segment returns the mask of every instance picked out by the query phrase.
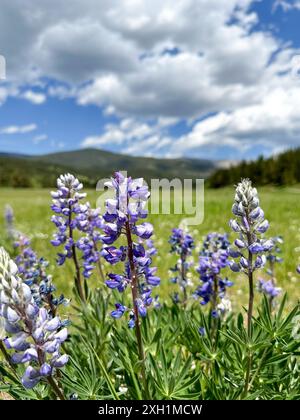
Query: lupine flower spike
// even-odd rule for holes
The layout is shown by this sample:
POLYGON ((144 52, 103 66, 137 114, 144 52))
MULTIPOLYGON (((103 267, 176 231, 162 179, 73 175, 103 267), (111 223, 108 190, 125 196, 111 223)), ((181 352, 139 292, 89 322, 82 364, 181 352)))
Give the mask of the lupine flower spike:
POLYGON ((51 242, 53 246, 59 246, 64 245, 64 252, 58 254, 58 264, 62 266, 67 258, 73 259, 75 270, 75 283, 78 294, 82 301, 85 301, 81 278, 80 267, 76 249, 76 245, 74 237, 74 231, 78 225, 82 222, 82 216, 81 216, 83 209, 80 203, 82 199, 86 197, 86 194, 81 192, 83 188, 83 186, 76 177, 70 174, 62 175, 57 179, 57 191, 51 193, 53 199, 52 210, 57 214, 52 217, 52 221, 57 227, 58 231, 54 236, 51 242))
POLYGON ((238 218, 229 221, 230 226, 234 232, 238 233, 239 237, 235 241, 236 249, 229 249, 230 256, 238 259, 238 262, 231 261, 230 266, 234 272, 243 272, 248 276, 249 284, 248 324, 248 334, 251 335, 251 323, 253 311, 254 292, 253 277, 254 271, 264 266, 266 262, 266 258, 265 253, 270 251, 273 247, 272 240, 261 239, 261 235, 265 233, 269 226, 269 222, 264 219, 264 212, 259 206, 259 200, 257 190, 252 187, 252 182, 248 179, 244 179, 236 187, 235 201, 232 208, 232 212, 238 218))
POLYGON ((44 307, 38 307, 34 299, 29 286, 24 283, 18 275, 18 268, 14 262, 3 248, 0 248, 0 316, 3 320, 5 330, 8 335, 3 341, 7 349, 15 351, 11 357, 11 362, 15 364, 26 364, 26 368, 22 378, 22 383, 24 387, 29 389, 35 387, 41 380, 46 380, 60 400, 65 398, 55 379, 56 370, 62 368, 68 361, 68 356, 60 352, 61 345, 67 338, 67 330, 61 320, 58 316, 53 317, 44 307))
MULTIPOLYGON (((181 228, 176 228, 172 230, 172 234, 169 239, 169 243, 171 244, 171 253, 176 254, 179 258, 175 266, 170 270, 175 274, 171 281, 179 285, 180 289, 183 293, 183 298, 182 303, 186 304, 187 300, 188 271, 192 263, 188 261, 188 258, 191 254, 194 247, 194 242, 192 237, 181 228)), ((180 299, 178 294, 173 295, 173 301, 177 303, 180 299)))
POLYGON ((81 232, 81 237, 76 242, 76 248, 80 250, 82 254, 83 275, 85 279, 90 277, 96 265, 103 284, 105 280, 101 260, 101 250, 102 246, 101 235, 104 221, 100 213, 100 209, 92 209, 89 202, 88 202, 80 206, 81 213, 76 216, 76 229, 81 232))
POLYGON ((111 314, 113 318, 121 318, 127 311, 129 315, 128 327, 135 328, 140 360, 142 364, 142 373, 145 389, 147 394, 147 385, 145 376, 144 359, 145 358, 140 325, 140 317, 145 317, 149 306, 152 302, 152 288, 160 284, 160 279, 156 275, 156 268, 151 266, 153 251, 153 246, 147 250, 141 241, 148 240, 152 236, 153 228, 151 224, 146 222, 138 224, 139 219, 145 219, 147 212, 145 207, 150 194, 142 178, 134 179, 125 176, 120 172, 116 172, 111 181, 105 184, 114 191, 114 198, 106 200, 106 211, 103 217, 106 223, 103 229, 104 233, 102 240, 107 246, 102 250, 102 255, 111 265, 123 261, 125 266, 123 274, 109 274, 106 283, 109 288, 116 289, 122 293, 129 287, 131 289, 132 305, 131 309, 116 302, 115 309, 111 314), (115 247, 111 245, 122 235, 126 237, 126 246, 115 247))
POLYGON ((194 296, 200 297, 202 306, 211 303, 211 314, 213 318, 217 318, 221 315, 225 315, 231 308, 230 300, 226 296, 226 288, 232 286, 233 283, 221 275, 222 270, 229 265, 228 252, 229 241, 226 234, 212 233, 205 238, 199 258, 199 266, 197 270, 200 276, 200 279, 202 283, 197 289, 194 296))

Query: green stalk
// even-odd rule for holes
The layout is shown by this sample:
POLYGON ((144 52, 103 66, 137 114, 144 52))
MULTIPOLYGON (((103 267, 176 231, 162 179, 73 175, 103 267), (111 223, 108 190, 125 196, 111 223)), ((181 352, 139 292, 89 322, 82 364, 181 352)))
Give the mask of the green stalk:
POLYGON ((138 280, 134 263, 133 246, 129 222, 127 221, 125 226, 126 230, 127 243, 128 247, 128 258, 130 267, 131 277, 131 284, 132 298, 134 310, 135 320, 135 330, 137 341, 139 358, 141 365, 141 374, 145 392, 146 395, 146 399, 149 399, 149 393, 147 380, 146 375, 145 360, 145 356, 142 338, 140 318, 139 317, 139 312, 137 304, 138 294, 138 280))

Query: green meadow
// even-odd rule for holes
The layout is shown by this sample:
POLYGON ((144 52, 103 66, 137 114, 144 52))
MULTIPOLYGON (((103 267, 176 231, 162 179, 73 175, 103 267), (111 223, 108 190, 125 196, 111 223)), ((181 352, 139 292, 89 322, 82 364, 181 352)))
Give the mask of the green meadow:
MULTIPOLYGON (((0 244, 13 254, 12 245, 7 239, 3 214, 6 203, 14 208, 16 229, 22 232, 31 238, 33 248, 40 256, 44 256, 50 263, 49 270, 59 291, 69 295, 73 281, 73 268, 71 260, 66 263, 67 267, 57 267, 55 262, 57 249, 50 244, 50 240, 55 228, 51 221, 51 198, 48 189, 0 189, 0 244)), ((268 235, 282 235, 284 239, 282 250, 283 263, 278 265, 276 273, 278 286, 287 291, 289 295, 289 304, 295 303, 298 299, 300 277, 296 273, 295 268, 300 262, 300 207, 299 203, 300 195, 300 188, 278 188, 264 187, 259 189, 261 205, 271 225, 268 235)), ((190 232, 193 236, 196 243, 196 247, 193 258, 197 266, 197 256, 201 242, 206 234, 213 231, 230 232, 228 222, 231 217, 231 209, 234 193, 234 187, 215 190, 205 189, 205 207, 204 222, 200 225, 190 227, 190 232)), ((183 215, 149 215, 149 220, 154 226, 155 232, 154 241, 159 253, 155 258, 155 264, 158 268, 162 286, 156 289, 162 301, 167 300, 174 287, 170 282, 170 275, 169 268, 175 264, 176 260, 169 252, 168 238, 173 227, 177 227, 182 219, 183 215)), ((247 299, 247 282, 245 278, 234 273, 228 272, 228 276, 236 283, 229 291, 234 307, 241 304, 245 306, 247 299)), ((96 206, 97 193, 93 191, 88 191, 88 199, 92 205, 96 206)), ((100 279, 94 274, 89 280, 91 287, 99 286, 100 279)), ((195 288, 198 283, 197 272, 193 269, 191 278, 195 288)), ((258 271, 256 278, 266 278, 266 274, 258 271)), ((233 241, 236 236, 232 232, 229 237, 233 241)), ((105 267, 108 271, 110 267, 105 267)))

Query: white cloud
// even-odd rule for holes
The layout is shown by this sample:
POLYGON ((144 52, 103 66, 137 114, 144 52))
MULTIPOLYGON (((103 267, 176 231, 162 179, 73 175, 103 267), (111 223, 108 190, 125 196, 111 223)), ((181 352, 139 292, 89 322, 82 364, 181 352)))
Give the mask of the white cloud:
POLYGON ((227 146, 242 154, 253 148, 257 148, 264 152, 274 153, 282 149, 283 142, 291 146, 295 146, 299 145, 300 122, 298 112, 300 105, 300 85, 293 90, 287 91, 283 88, 277 88, 260 103, 243 107, 232 112, 221 112, 203 121, 194 124, 190 133, 182 136, 178 139, 172 142, 170 152, 174 155, 182 155, 183 153, 191 155, 205 147, 209 146, 211 156, 221 146, 227 146))
MULTIPOLYGON (((15 89, 0 88, 0 105, 9 96, 22 97, 36 104, 42 104, 46 98, 43 93, 34 91, 32 86, 44 76, 54 78, 60 83, 47 87, 47 95, 61 99, 73 97, 82 106, 93 104, 102 108, 106 117, 117 115, 120 119, 119 123, 106 125, 103 131, 85 139, 83 145, 109 148, 113 146, 127 153, 172 155, 185 154, 201 155, 203 148, 217 149, 221 145, 242 152, 260 143, 274 151, 283 137, 290 145, 299 144, 300 134, 300 110, 297 96, 300 82, 290 77, 292 57, 298 52, 272 34, 254 27, 258 21, 257 13, 248 11, 255 0, 151 0, 130 0, 123 2, 116 0, 101 0, 101 8, 97 0, 78 0, 62 2, 57 0, 34 1, 2 0, 0 20, 0 51, 6 57, 8 65, 8 81, 15 89), (182 119, 190 122, 190 132, 173 139, 171 127, 182 119)), ((287 11, 298 7, 299 1, 278 0, 275 5, 287 11)))
POLYGON ((6 89, 4 88, 0 88, 0 106, 6 101, 8 93, 6 89))
POLYGON ((37 129, 37 125, 35 124, 27 124, 29 125, 16 126, 18 125, 13 125, 0 128, 0 134, 12 135, 17 134, 25 134, 36 130, 37 129))
POLYGON ((42 93, 38 93, 31 90, 27 90, 21 95, 20 96, 20 97, 25 99, 34 104, 38 105, 43 104, 46 100, 46 95, 42 93))
POLYGON ((273 11, 275 11, 279 8, 280 8, 285 12, 287 12, 293 10, 300 10, 300 1, 296 0, 289 2, 291 1, 281 0, 276 0, 273 5, 273 11))
POLYGON ((38 135, 33 138, 33 142, 36 144, 38 144, 48 139, 48 136, 45 134, 41 134, 39 135, 38 135))
MULTIPOLYGON (((160 123, 151 124, 144 121, 140 121, 130 118, 123 118, 116 124, 107 124, 104 128, 104 134, 97 136, 90 136, 84 139, 81 145, 83 147, 97 147, 118 146, 123 153, 135 155, 141 155, 141 148, 143 148, 143 155, 159 155, 162 148, 172 141, 166 134, 166 121, 164 127, 160 123)), ((173 119, 170 123, 174 123, 173 119)))

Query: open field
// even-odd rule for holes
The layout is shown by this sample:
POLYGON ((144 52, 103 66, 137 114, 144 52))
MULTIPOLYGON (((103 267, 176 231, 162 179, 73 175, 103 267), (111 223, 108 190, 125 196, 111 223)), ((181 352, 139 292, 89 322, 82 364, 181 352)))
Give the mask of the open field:
MULTIPOLYGON (((71 261, 64 268, 56 267, 55 260, 56 249, 49 244, 54 228, 50 220, 51 215, 50 204, 51 200, 48 189, 0 189, 0 207, 1 219, 0 227, 1 243, 11 252, 11 245, 5 241, 5 232, 3 216, 4 206, 9 203, 14 209, 17 229, 23 232, 32 239, 32 246, 39 254, 51 262, 50 270, 53 274, 58 290, 68 294, 73 281, 73 269, 71 261)), ((276 188, 266 187, 259 189, 262 207, 271 225, 268 235, 280 235, 284 236, 283 255, 284 261, 277 269, 277 280, 279 286, 288 291, 290 303, 295 303, 299 296, 299 277, 295 272, 295 268, 300 262, 300 208, 299 204, 300 194, 300 189, 294 188, 276 188)), ((190 231, 197 244, 201 242, 204 235, 212 231, 229 232, 228 221, 231 216, 231 208, 234 192, 233 187, 219 190, 205 190, 205 213, 204 222, 198 226, 192 226, 190 231)), ((154 240, 159 253, 155 261, 162 281, 158 291, 162 299, 167 299, 171 291, 168 269, 175 264, 176 258, 169 254, 169 248, 168 239, 171 229, 178 226, 182 217, 181 215, 162 215, 158 216, 150 215, 149 220, 154 226, 155 233, 154 240)), ((246 280, 230 272, 228 274, 235 284, 229 291, 234 304, 246 304, 247 294, 242 292, 247 290, 246 280)), ((93 206, 97 196, 95 191, 88 191, 88 198, 93 206)), ((99 281, 94 275, 89 281, 91 285, 96 286, 99 281)), ((194 270, 193 275, 194 284, 197 285, 197 274, 194 270)), ((197 264, 197 248, 194 252, 195 261, 197 264)), ((232 241, 235 236, 231 234, 232 241)))

